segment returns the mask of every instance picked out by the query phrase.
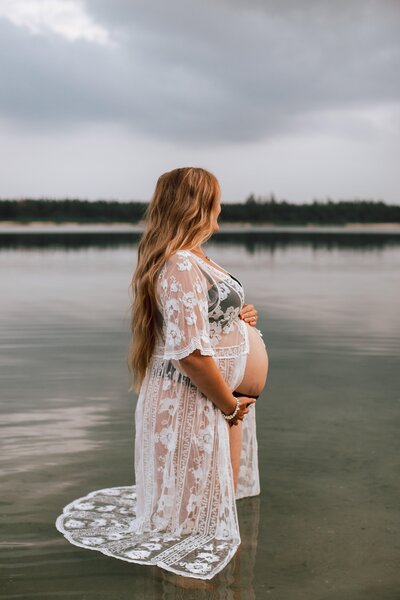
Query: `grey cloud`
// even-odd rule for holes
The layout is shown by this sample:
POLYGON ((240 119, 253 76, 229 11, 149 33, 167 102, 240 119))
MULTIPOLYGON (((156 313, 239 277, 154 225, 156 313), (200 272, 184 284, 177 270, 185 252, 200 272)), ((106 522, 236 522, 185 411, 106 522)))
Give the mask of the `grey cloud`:
POLYGON ((81 41, 70 43, 57 36, 37 37, 0 19, 0 71, 3 75, 0 93, 0 114, 22 128, 71 129, 88 122, 109 121, 150 136, 189 143, 261 140, 300 127, 303 121, 322 110, 371 106, 399 101, 400 44, 398 40, 399 6, 394 2, 312 2, 219 0, 202 4, 178 0, 152 2, 91 0, 85 4, 96 20, 107 28, 120 45, 114 49, 81 41))

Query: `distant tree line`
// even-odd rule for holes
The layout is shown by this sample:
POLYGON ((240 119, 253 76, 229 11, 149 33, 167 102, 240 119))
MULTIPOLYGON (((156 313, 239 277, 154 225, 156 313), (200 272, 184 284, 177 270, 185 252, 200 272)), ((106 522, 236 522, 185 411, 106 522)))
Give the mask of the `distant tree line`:
POLYGON ((400 205, 388 205, 381 200, 364 200, 360 199, 333 201, 329 197, 326 201, 315 200, 311 203, 304 203, 300 204, 290 203, 285 200, 277 201, 273 195, 266 198, 256 197, 252 193, 243 204, 234 205, 226 204, 221 207, 221 217, 227 221, 239 221, 243 220, 253 222, 294 225, 299 224, 334 224, 357 223, 400 223, 400 205))
MULTIPOLYGON (((311 203, 296 204, 281 200, 277 201, 273 195, 263 198, 250 194, 243 203, 228 204, 222 202, 219 222, 243 222, 286 225, 365 223, 400 223, 400 206, 386 204, 382 201, 356 199, 335 201, 328 199, 323 201, 315 200, 311 203)), ((124 202, 100 200, 93 201, 74 199, 57 200, 51 199, 13 199, 11 200, 0 200, 0 221, 15 221, 24 223, 36 221, 90 223, 137 223, 143 219, 147 203, 138 201, 124 202)))
POLYGON ((136 223, 143 218, 147 203, 141 202, 124 202, 100 200, 94 201, 75 199, 56 200, 50 199, 19 199, 17 200, 0 200, 0 221, 10 221, 27 222, 36 221, 89 223, 103 222, 117 222, 136 223))

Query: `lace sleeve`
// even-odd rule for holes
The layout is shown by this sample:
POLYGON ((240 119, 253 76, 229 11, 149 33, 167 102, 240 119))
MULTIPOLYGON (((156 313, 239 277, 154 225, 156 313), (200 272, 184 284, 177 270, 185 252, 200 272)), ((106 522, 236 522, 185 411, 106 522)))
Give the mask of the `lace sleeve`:
POLYGON ((177 252, 168 259, 161 278, 160 295, 164 325, 165 338, 164 359, 175 359, 179 360, 191 354, 195 349, 199 349, 202 355, 216 355, 211 343, 209 332, 207 283, 197 264, 186 255, 177 252))

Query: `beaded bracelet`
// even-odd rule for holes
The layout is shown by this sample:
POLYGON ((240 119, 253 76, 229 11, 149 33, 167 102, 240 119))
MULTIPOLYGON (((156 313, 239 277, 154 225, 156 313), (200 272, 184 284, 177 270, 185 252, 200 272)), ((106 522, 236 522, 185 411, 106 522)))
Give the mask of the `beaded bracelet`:
POLYGON ((226 415, 223 413, 224 418, 228 421, 231 420, 236 417, 240 407, 240 397, 237 397, 236 400, 236 407, 234 411, 231 414, 227 415, 226 415))

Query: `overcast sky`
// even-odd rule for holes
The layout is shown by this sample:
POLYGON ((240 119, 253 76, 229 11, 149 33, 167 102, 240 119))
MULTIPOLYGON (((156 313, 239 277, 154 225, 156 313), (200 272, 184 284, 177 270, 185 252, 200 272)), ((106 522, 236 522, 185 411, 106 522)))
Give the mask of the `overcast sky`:
POLYGON ((177 166, 201 166, 214 172, 221 184, 223 202, 243 201, 250 193, 298 202, 325 199, 373 198, 400 204, 399 156, 400 152, 400 1, 396 0, 202 0, 0 0, 0 197, 66 197, 150 200, 158 175, 177 166))

